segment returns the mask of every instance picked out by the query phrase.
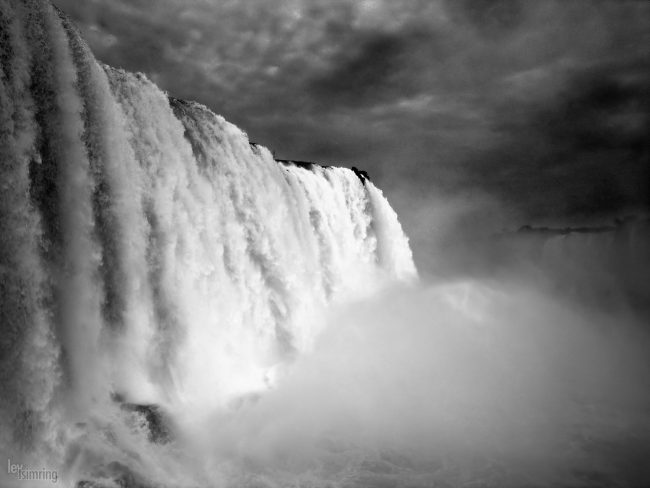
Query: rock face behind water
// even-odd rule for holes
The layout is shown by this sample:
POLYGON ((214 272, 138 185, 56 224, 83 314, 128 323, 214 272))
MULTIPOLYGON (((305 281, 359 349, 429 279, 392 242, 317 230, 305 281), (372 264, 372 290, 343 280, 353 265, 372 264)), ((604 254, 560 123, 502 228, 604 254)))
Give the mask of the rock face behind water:
POLYGON ((155 405, 124 404, 123 408, 137 413, 143 417, 146 423, 147 428, 149 432, 149 439, 151 442, 164 444, 169 442, 171 439, 171 433, 169 427, 169 419, 166 419, 159 406, 155 405))
POLYGON ((172 421, 159 405, 149 404, 139 404, 127 402, 119 395, 112 395, 114 401, 118 403, 121 410, 134 415, 136 423, 141 423, 147 431, 147 437, 152 443, 165 444, 172 440, 172 421))

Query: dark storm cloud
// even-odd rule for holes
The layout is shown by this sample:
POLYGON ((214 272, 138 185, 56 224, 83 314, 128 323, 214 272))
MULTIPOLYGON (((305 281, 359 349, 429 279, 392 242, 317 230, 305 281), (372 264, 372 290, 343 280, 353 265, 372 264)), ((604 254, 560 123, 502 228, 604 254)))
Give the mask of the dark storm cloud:
POLYGON ((635 66, 623 66, 604 67, 583 73, 570 80, 566 88, 562 90, 558 97, 558 103, 549 110, 542 111, 535 120, 536 125, 551 138, 559 142, 569 150, 594 150, 624 148, 637 151, 643 148, 648 128, 648 106, 650 90, 650 77, 642 71, 637 70, 635 66))
POLYGON ((358 36, 354 46, 347 46, 333 62, 333 66, 322 75, 314 78, 308 82, 307 87, 310 94, 321 106, 334 103, 348 107, 380 103, 411 95, 416 91, 415 80, 403 75, 411 69, 408 58, 411 50, 417 48, 418 42, 428 42, 427 33, 415 31, 404 33, 364 33, 358 36))
MULTIPOLYGON (((512 226, 531 219, 581 219, 648 207, 648 89, 650 78, 650 2, 625 1, 417 0, 223 0, 91 0, 55 0, 81 27, 98 58, 110 64, 144 72, 174 96, 198 100, 245 129, 253 140, 275 149, 278 157, 364 167, 389 194, 417 246, 426 246, 428 237, 419 238, 419 230, 434 226, 432 205, 447 197, 476 199, 479 211, 492 207, 485 199, 508 208, 512 226)), ((487 219, 470 218, 471 225, 487 219)))
POLYGON ((505 35, 517 26, 521 24, 524 16, 525 10, 522 0, 502 0, 498 1, 490 0, 447 0, 446 5, 451 14, 464 19, 469 22, 478 30, 483 34, 490 37, 499 37, 505 35))
POLYGON ((513 107, 507 104, 495 110, 494 130, 501 136, 502 141, 497 147, 486 149, 484 163, 476 172, 486 188, 504 196, 510 204, 527 201, 527 212, 532 217, 558 218, 565 216, 584 219, 590 215, 614 214, 648 206, 648 184, 650 177, 648 162, 648 135, 650 131, 649 74, 642 61, 631 60, 624 63, 611 63, 568 75, 550 103, 535 100, 513 107))

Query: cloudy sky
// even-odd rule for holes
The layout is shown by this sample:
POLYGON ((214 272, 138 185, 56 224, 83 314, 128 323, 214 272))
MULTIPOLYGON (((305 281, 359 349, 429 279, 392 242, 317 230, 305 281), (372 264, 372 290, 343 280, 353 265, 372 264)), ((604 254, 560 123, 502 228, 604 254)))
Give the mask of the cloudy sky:
POLYGON ((408 232, 423 242, 445 202, 454 201, 482 211, 460 213, 471 222, 484 222, 489 211, 506 217, 505 226, 531 222, 576 222, 649 208, 648 136, 650 123, 650 2, 629 0, 551 1, 475 0, 54 0, 79 26, 98 58, 108 64, 145 73, 173 96, 200 101, 246 130, 252 140, 275 150, 276 157, 362 167, 384 189, 402 217, 408 232))

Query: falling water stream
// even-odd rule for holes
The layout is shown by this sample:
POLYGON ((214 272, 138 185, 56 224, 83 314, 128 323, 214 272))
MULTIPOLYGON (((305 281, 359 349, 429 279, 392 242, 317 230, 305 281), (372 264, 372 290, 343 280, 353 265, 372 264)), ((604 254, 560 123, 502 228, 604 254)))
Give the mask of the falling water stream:
POLYGON ((202 105, 171 98, 141 74, 133 74, 98 63, 69 19, 46 1, 0 0, 0 445, 1 486, 142 487, 224 487, 555 486, 559 478, 569 486, 620 486, 607 483, 640 477, 635 461, 649 441, 646 344, 637 315, 588 312, 533 288, 509 284, 467 281, 430 285, 420 284, 406 236, 384 194, 363 174, 342 168, 276 161, 266 148, 250 143, 245 133, 202 105))

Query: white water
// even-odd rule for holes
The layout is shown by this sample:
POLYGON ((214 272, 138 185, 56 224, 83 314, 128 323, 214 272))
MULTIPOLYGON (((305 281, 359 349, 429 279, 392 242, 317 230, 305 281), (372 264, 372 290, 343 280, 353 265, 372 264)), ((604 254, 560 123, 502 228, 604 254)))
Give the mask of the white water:
MULTIPOLYGON (((633 479, 636 473, 626 462, 643 452, 648 440, 647 339, 635 314, 590 311, 528 285, 467 281, 419 287, 409 245, 395 214, 379 189, 345 169, 277 163, 266 148, 250 144, 242 131, 201 105, 170 99, 145 77, 99 65, 73 28, 46 3, 0 0, 1 61, 0 116, 1 195, 0 202, 0 457, 37 469, 56 470, 59 485, 80 487, 274 487, 475 486, 555 486, 561 478, 569 486, 606 485, 610 479, 633 479), (152 422, 133 406, 157 406, 170 437, 163 441, 151 439, 152 422)), ((31 486, 2 467, 1 486, 31 486)), ((563 250, 550 244, 551 262, 564 262, 563 250)))
POLYGON ((74 442, 67 426, 120 413, 110 396, 119 395, 125 402, 160 405, 177 423, 200 423, 201 416, 224 407, 241 396, 268 390, 294 358, 310 350, 323 325, 323 310, 331 304, 364 297, 395 280, 413 280, 416 276, 410 250, 397 218, 379 190, 347 169, 314 167, 310 169, 277 163, 266 148, 250 145, 245 133, 199 104, 173 101, 144 77, 98 65, 71 25, 44 2, 2 1, 3 73, 1 91, 3 126, 2 271, 3 365, 3 446, 11 451, 24 440, 24 432, 11 433, 10 424, 21 421, 33 436, 25 450, 59 466, 86 462, 59 458, 61 447, 74 442), (57 435, 56 447, 45 437, 57 435))

